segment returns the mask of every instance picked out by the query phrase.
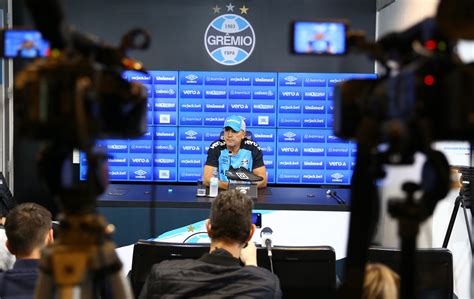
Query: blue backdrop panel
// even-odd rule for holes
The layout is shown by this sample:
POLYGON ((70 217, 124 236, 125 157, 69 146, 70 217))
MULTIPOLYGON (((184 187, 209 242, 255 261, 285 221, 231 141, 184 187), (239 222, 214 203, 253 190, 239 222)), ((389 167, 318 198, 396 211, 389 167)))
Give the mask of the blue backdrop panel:
MULTIPOLYGON (((226 116, 234 114, 244 117, 248 127, 261 147, 268 172, 268 182, 279 184, 314 184, 349 185, 357 152, 355 144, 340 139, 333 135, 334 86, 345 80, 357 78, 376 78, 375 74, 347 74, 244 72, 160 71, 151 71, 147 74, 132 72, 124 73, 124 78, 144 84, 148 90, 148 132, 140 138, 127 140, 103 140, 97 144, 108 151, 109 172, 110 180, 117 181, 195 182, 201 179, 209 145, 219 137, 226 116)), ((81 153, 80 178, 86 179, 87 161, 81 153)))

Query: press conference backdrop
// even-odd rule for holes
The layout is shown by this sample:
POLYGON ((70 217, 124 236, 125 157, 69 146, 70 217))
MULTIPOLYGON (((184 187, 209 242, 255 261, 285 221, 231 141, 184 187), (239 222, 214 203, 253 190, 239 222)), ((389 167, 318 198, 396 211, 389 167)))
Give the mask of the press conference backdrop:
MULTIPOLYGON (((130 72, 123 74, 126 79, 143 83, 148 88, 148 132, 138 139, 100 141, 97 146, 106 147, 109 154, 109 177, 113 181, 195 182, 202 178, 202 172, 210 143, 218 139, 226 116, 236 114, 245 118, 248 128, 263 151, 265 164, 268 171, 268 182, 280 184, 315 184, 348 185, 355 162, 356 144, 336 138, 333 133, 333 95, 334 85, 345 80, 355 78, 376 78, 375 74, 350 74, 223 72, 151 71, 148 75, 130 72)), ((80 179, 86 179, 87 163, 85 156, 81 154, 80 179)))

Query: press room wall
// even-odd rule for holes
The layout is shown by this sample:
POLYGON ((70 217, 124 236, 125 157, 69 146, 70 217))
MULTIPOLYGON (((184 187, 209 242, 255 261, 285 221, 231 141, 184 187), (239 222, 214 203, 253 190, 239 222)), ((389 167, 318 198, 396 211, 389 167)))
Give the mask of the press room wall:
MULTIPOLYGON (((241 71, 262 71, 281 72, 374 73, 374 62, 363 55, 350 54, 343 57, 294 56, 289 53, 289 39, 290 25, 292 20, 324 18, 350 20, 351 28, 365 31, 369 40, 375 39, 376 15, 375 0, 352 1, 348 0, 319 1, 299 0, 222 1, 197 0, 113 0, 96 1, 92 0, 67 0, 58 2, 64 3, 65 22, 72 25, 84 32, 89 32, 100 37, 109 43, 117 45, 123 33, 131 28, 140 27, 147 29, 151 33, 152 41, 150 49, 143 51, 132 51, 131 55, 143 61, 148 70, 241 71), (255 48, 250 57, 240 65, 231 67, 220 65, 209 57, 204 46, 204 34, 210 22, 217 16, 225 13, 230 2, 235 6, 234 13, 241 15, 239 8, 244 6, 250 9, 243 16, 252 24, 256 38, 255 48), (221 8, 220 14, 214 14, 212 8, 216 6, 221 8)), ((49 196, 45 194, 44 189, 38 181, 35 160, 39 147, 37 143, 25 141, 15 135, 15 194, 19 201, 35 201, 54 209, 49 196)), ((14 24, 20 25, 29 23, 28 14, 21 5, 22 1, 14 1, 14 24)))
POLYGON ((96 34, 114 44, 118 43, 122 34, 132 27, 142 27, 150 32, 152 39, 151 48, 145 52, 135 51, 131 55, 142 60, 148 69, 171 70, 257 71, 298 72, 361 72, 370 73, 374 71, 374 63, 362 55, 349 55, 345 57, 308 57, 294 56, 289 53, 289 30, 291 21, 299 19, 313 19, 317 18, 346 19, 351 22, 351 28, 365 31, 369 39, 374 40, 375 36, 376 13, 375 0, 363 0, 359 1, 341 0, 326 1, 320 0, 262 0, 258 1, 202 0, 162 0, 158 1, 148 0, 131 1, 127 0, 101 1, 85 0, 81 1, 67 0, 65 7, 69 22, 75 25, 82 30, 96 34), (234 13, 241 15, 239 8, 244 5, 249 8, 247 14, 242 14, 251 24, 255 32, 256 42, 253 54, 242 64, 232 67, 220 65, 210 58, 204 47, 204 34, 212 19, 227 12, 226 6, 230 3, 235 6, 234 13), (221 8, 220 14, 214 14, 212 9, 216 5, 221 8))

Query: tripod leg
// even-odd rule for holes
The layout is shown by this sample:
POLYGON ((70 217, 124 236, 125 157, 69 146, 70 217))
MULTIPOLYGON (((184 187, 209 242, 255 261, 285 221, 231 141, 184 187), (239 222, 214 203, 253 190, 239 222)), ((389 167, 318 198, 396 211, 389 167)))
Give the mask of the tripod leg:
POLYGON ((461 197, 462 206, 465 220, 467 230, 470 244, 471 250, 471 252, 474 252, 473 250, 473 246, 471 230, 469 223, 469 219, 467 214, 467 210, 465 204, 464 199, 461 197))
POLYGON ((38 279, 36 283, 35 293, 35 297, 36 299, 49 298, 54 298, 54 292, 53 294, 54 284, 55 286, 54 281, 50 275, 48 275, 41 271, 39 275, 38 279))
POLYGON ((129 281, 126 278, 122 271, 120 270, 110 274, 108 280, 110 284, 113 288, 112 292, 113 294, 113 298, 118 299, 124 299, 133 298, 132 292, 129 281))
POLYGON ((452 231, 456 218, 459 208, 460 202, 462 198, 461 196, 458 196, 455 201, 455 203, 448 227, 442 247, 445 248, 447 248, 452 231))

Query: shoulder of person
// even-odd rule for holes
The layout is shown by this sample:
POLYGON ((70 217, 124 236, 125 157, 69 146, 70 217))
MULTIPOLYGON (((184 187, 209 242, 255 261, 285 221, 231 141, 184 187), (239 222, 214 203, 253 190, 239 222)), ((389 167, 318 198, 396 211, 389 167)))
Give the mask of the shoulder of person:
POLYGON ((257 266, 243 266, 241 270, 248 275, 254 277, 254 282, 258 284, 264 282, 264 284, 275 284, 279 285, 279 280, 278 276, 277 276, 269 270, 265 268, 257 266))
POLYGON ((270 277, 277 277, 271 271, 263 267, 251 265, 242 267, 245 271, 262 274, 267 275, 270 277))
POLYGON ((213 141, 209 147, 210 149, 221 148, 225 147, 226 144, 225 141, 221 140, 215 140, 217 141, 213 141))
POLYGON ((252 140, 245 138, 244 137, 243 142, 244 146, 251 148, 254 147, 258 149, 258 150, 262 150, 261 149, 258 143, 252 140))
POLYGON ((165 260, 161 262, 154 265, 153 266, 153 270, 158 270, 158 271, 166 269, 176 270, 181 269, 187 268, 196 264, 197 260, 193 259, 178 259, 176 260, 165 260))

